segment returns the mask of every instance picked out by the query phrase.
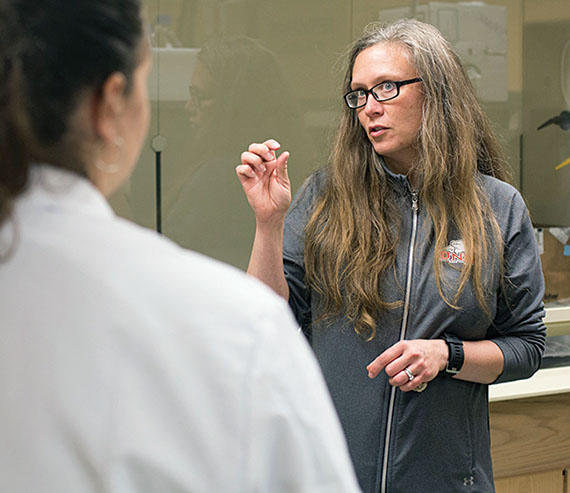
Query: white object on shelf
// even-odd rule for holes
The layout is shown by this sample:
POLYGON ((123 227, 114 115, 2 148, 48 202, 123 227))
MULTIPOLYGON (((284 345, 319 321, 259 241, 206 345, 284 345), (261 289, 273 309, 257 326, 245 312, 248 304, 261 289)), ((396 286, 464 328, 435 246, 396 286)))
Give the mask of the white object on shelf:
POLYGON ((490 385, 489 388, 489 401, 493 402, 507 400, 519 399, 570 392, 570 366, 564 367, 543 369, 539 371, 529 379, 490 385))
POLYGON ((545 324, 548 325, 549 323, 570 322, 570 305, 565 306, 561 306, 549 307, 546 310, 546 315, 544 319, 545 324))

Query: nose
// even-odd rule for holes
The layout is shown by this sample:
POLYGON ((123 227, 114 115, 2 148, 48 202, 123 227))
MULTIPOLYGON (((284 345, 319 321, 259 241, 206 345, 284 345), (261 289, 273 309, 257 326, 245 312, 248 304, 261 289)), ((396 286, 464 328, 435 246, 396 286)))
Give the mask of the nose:
POLYGON ((365 113, 369 116, 373 115, 382 114, 384 113, 384 104, 380 102, 376 101, 372 94, 368 94, 366 104, 363 109, 365 113))

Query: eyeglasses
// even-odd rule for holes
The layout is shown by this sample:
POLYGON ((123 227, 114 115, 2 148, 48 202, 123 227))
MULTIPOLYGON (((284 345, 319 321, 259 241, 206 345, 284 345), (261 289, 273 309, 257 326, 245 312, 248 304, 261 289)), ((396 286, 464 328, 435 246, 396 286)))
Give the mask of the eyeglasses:
POLYGON ((400 87, 410 84, 424 81, 420 78, 414 78, 402 81, 384 81, 374 86, 370 89, 357 89, 349 92, 344 95, 344 100, 349 108, 354 109, 362 107, 366 105, 368 99, 368 95, 371 94, 377 102, 384 102, 396 98, 400 93, 400 87))

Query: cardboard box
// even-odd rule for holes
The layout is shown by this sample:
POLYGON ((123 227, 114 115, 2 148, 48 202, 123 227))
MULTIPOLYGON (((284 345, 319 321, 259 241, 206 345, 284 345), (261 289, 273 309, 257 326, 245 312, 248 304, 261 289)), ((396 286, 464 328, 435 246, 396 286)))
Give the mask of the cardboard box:
POLYGON ((542 267, 546 285, 544 301, 547 302, 570 300, 570 240, 567 234, 568 228, 535 228, 538 243, 541 256, 542 267))

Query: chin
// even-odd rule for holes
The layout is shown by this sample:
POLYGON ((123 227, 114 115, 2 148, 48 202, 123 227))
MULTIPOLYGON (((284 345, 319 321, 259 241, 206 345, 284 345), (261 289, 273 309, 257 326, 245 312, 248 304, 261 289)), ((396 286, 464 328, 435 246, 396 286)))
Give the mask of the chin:
POLYGON ((378 145, 374 145, 373 143, 373 148, 376 153, 376 154, 384 156, 386 156, 390 154, 390 149, 388 149, 384 146, 378 145))

